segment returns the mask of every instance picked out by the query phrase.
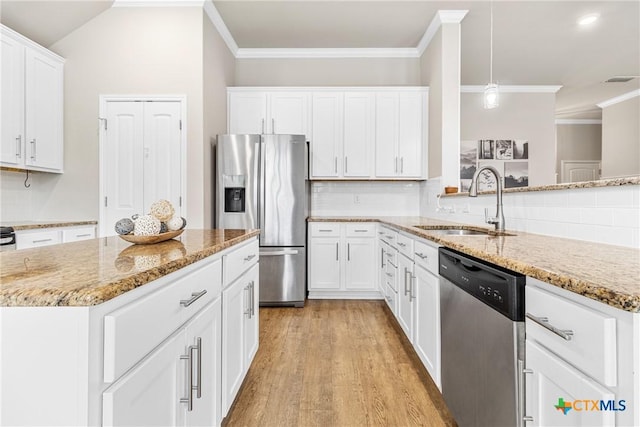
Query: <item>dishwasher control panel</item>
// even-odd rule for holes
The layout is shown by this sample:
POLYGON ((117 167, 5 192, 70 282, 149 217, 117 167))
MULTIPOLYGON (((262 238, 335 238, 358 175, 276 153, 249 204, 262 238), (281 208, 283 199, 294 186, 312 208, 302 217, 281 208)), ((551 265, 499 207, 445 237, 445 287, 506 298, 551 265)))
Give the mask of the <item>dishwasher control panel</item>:
POLYGON ((469 256, 447 248, 439 248, 439 272, 441 276, 465 291, 514 321, 524 321, 524 289, 526 277, 520 274, 469 256))

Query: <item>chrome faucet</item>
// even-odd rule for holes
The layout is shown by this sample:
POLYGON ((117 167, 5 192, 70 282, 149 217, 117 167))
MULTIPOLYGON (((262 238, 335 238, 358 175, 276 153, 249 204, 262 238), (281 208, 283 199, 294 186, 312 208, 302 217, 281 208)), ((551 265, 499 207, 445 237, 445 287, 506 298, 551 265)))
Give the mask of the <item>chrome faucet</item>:
POLYGON ((503 191, 502 180, 497 169, 492 166, 483 166, 478 168, 474 174, 470 185, 469 194, 470 197, 477 197, 477 192, 478 178, 479 174, 485 170, 492 172, 496 179, 497 185, 496 196, 497 194, 497 209, 495 217, 488 217, 488 211, 485 207, 485 222, 489 224, 494 224, 496 231, 505 231, 505 221, 503 212, 502 193, 503 191))

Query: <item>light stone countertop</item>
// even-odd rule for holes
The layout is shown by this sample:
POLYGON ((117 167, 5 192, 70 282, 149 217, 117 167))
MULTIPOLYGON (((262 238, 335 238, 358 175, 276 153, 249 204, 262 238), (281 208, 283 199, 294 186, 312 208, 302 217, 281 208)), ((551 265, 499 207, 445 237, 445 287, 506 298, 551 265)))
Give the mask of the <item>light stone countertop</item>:
POLYGON ((9 221, 3 221, 0 225, 5 226, 9 226, 13 227, 14 231, 28 230, 37 229, 50 228, 69 227, 87 225, 97 225, 97 221, 93 220, 86 221, 17 221, 13 222, 9 221))
POLYGON ((309 222, 367 222, 374 221, 389 225, 413 235, 424 238, 483 260, 526 275, 623 310, 636 313, 640 312, 640 250, 624 247, 507 230, 511 235, 476 235, 458 236, 444 235, 414 227, 418 225, 441 229, 457 226, 470 229, 491 229, 487 228, 420 217, 310 217, 309 222))
POLYGON ((182 234, 174 239, 151 245, 133 245, 116 236, 86 240, 17 251, 0 252, 0 307, 17 306, 88 306, 97 305, 239 243, 259 234, 259 230, 198 230, 186 229, 182 234))

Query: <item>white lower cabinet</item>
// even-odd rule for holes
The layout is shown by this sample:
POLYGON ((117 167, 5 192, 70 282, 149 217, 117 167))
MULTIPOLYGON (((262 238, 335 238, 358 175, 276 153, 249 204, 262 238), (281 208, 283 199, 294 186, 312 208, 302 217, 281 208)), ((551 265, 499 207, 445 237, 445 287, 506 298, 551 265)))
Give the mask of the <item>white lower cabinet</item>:
POLYGON ((414 324, 413 320, 415 308, 415 298, 413 290, 413 272, 414 268, 413 261, 400 253, 398 256, 398 264, 397 268, 398 276, 397 284, 398 282, 397 296, 398 300, 396 317, 399 324, 409 340, 413 342, 413 334, 414 324))
POLYGON ((19 250, 52 245, 90 239, 95 238, 96 225, 87 225, 85 226, 57 227, 20 230, 16 230, 16 249, 19 250))
POLYGON ((0 354, 0 425, 22 426, 41 425, 88 426, 219 426, 237 392, 258 348, 258 240, 252 238, 97 305, 77 307, 0 307, 2 342, 0 354), (230 374, 237 375, 233 378, 234 390, 222 390, 229 382, 230 374), (229 281, 224 283, 222 271, 229 281))
POLYGON ((339 299, 362 298, 374 298, 378 299, 382 297, 378 287, 378 271, 375 267, 377 261, 376 252, 375 223, 337 223, 319 222, 309 224, 309 272, 308 283, 310 299, 319 298, 339 299))
POLYGON ((640 373, 637 356, 640 349, 640 314, 624 311, 534 279, 527 276, 525 301, 526 307, 526 367, 524 371, 526 390, 526 399, 524 413, 527 426, 633 426, 640 425, 640 411, 637 405, 640 386, 640 373))
POLYGON ((416 264, 413 291, 415 300, 414 317, 413 344, 414 348, 425 367, 438 387, 441 388, 441 345, 440 310, 440 284, 438 276, 416 264))
POLYGON ((259 291, 258 284, 259 264, 254 264, 250 269, 225 288, 222 295, 223 305, 222 321, 224 326, 222 340, 223 353, 222 358, 222 401, 223 417, 226 416, 240 388, 258 348, 258 302, 259 291))
POLYGON ((103 393, 103 426, 123 426, 127 425, 146 426, 209 426, 220 422, 220 388, 221 360, 220 356, 221 334, 221 298, 219 296, 182 328, 165 341, 161 345, 103 393))

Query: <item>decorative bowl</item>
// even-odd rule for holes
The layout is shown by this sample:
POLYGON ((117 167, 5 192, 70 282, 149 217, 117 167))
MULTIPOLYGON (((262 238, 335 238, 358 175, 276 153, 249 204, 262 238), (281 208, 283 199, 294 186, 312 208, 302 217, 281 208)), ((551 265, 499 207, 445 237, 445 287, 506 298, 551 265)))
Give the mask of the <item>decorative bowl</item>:
POLYGON ((122 239, 126 241, 131 243, 145 245, 149 244, 153 244, 165 241, 176 237, 180 235, 185 229, 179 229, 181 230, 171 231, 155 235, 142 236, 138 236, 131 234, 123 235, 119 235, 122 239))
POLYGON ((458 187, 446 186, 448 187, 444 187, 445 192, 446 194, 450 194, 457 193, 458 191, 458 187))

